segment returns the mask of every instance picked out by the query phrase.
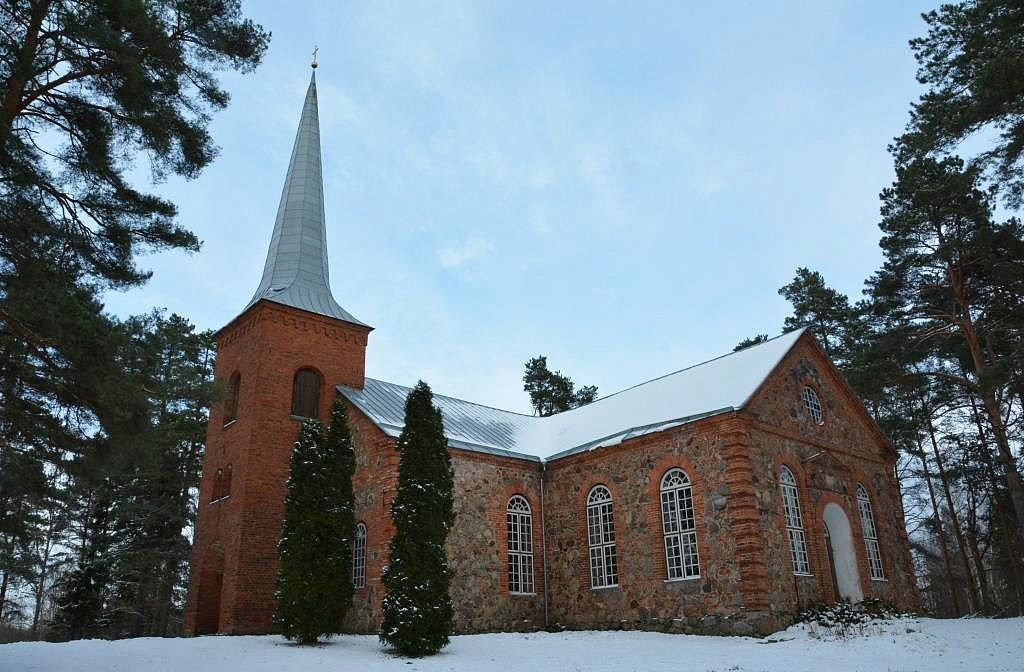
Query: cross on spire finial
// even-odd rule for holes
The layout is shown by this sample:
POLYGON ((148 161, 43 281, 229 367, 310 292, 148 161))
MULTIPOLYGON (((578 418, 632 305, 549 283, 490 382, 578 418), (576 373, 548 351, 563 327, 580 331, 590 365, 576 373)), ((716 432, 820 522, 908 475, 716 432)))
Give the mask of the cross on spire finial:
POLYGON ((315 69, 318 67, 317 58, 318 50, 318 46, 315 45, 312 55, 311 68, 315 69))

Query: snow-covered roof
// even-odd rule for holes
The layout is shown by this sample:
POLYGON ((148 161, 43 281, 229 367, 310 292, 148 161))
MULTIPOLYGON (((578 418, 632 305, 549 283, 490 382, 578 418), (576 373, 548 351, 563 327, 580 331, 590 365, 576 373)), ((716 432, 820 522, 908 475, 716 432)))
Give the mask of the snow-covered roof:
MULTIPOLYGON (((441 395, 434 394, 435 403, 441 410, 447 438, 453 447, 537 460, 552 460, 582 451, 617 444, 629 439, 742 408, 805 331, 801 329, 780 336, 763 343, 692 366, 604 397, 582 407, 547 417, 527 416, 441 395)), ((388 435, 398 437, 404 424, 404 402, 411 388, 368 378, 362 390, 339 385, 338 390, 388 435)))

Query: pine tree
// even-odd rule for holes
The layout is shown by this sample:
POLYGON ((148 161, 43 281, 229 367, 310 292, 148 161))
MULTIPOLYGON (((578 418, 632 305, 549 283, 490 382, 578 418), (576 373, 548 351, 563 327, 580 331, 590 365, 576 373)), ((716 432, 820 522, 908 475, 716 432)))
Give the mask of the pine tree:
POLYGON ((747 348, 756 345, 766 342, 770 337, 766 334, 758 334, 753 337, 746 338, 741 341, 734 347, 733 352, 736 352, 747 348))
POLYGON ((793 306, 794 314, 785 320, 784 327, 786 331, 808 326, 816 335, 827 354, 841 365, 848 346, 847 330, 852 321, 852 309, 846 296, 827 286, 821 273, 802 267, 797 269, 793 282, 779 289, 779 294, 788 300, 793 306))
POLYGON ((211 332, 199 332, 185 318, 156 311, 131 318, 120 325, 129 340, 117 360, 147 393, 149 409, 147 431, 139 435, 137 444, 120 477, 121 483, 114 506, 117 535, 112 571, 115 601, 111 635, 129 637, 174 635, 181 620, 190 547, 186 532, 194 521, 192 494, 198 486, 208 409, 212 399, 213 338, 211 332))
POLYGON ((390 508, 396 530, 389 547, 389 562, 382 579, 385 591, 380 639, 403 655, 415 657, 434 654, 447 644, 453 628, 454 612, 449 593, 450 575, 445 546, 449 530, 454 520, 453 503, 453 473, 440 411, 434 406, 430 387, 421 381, 406 399, 404 428, 397 442, 400 458, 397 492, 390 508))
POLYGON ((351 567, 351 546, 354 536, 354 516, 351 480, 354 464, 351 440, 343 407, 338 402, 332 410, 332 422, 326 436, 319 420, 303 421, 292 455, 282 535, 279 547, 278 601, 273 620, 284 636, 301 644, 314 644, 322 637, 339 633, 352 598, 351 567))
POLYGON ((983 169, 1013 207, 1019 207, 1024 200, 1024 84, 1021 65, 1024 61, 1024 8, 1018 0, 967 0, 956 3, 944 3, 936 10, 925 13, 922 17, 928 25, 928 35, 911 40, 910 44, 919 66, 917 78, 928 89, 912 107, 907 132, 897 140, 893 149, 902 164, 928 155, 939 156, 962 149, 965 140, 978 141, 981 152, 969 162, 983 169))
POLYGON ((541 355, 526 361, 523 379, 525 391, 530 395, 532 405, 538 416, 547 416, 582 406, 592 402, 597 398, 598 390, 597 386, 583 386, 577 390, 573 381, 559 371, 552 371, 548 368, 546 356, 541 355))
POLYGON ((250 71, 260 62, 270 36, 242 14, 239 1, 175 0, 12 0, 0 4, 0 224, 0 451, 52 450, 56 464, 98 445, 89 439, 97 433, 118 438, 109 445, 128 445, 146 411, 143 393, 132 386, 114 361, 118 327, 104 312, 100 299, 105 291, 142 285, 151 274, 137 264, 138 255, 165 249, 198 250, 199 238, 175 223, 176 205, 133 184, 139 162, 149 167, 157 181, 171 174, 194 179, 217 154, 208 127, 212 113, 227 106, 229 98, 216 77, 219 69, 250 71))
POLYGON ((114 498, 113 487, 109 482, 103 482, 81 502, 84 516, 80 533, 80 545, 74 550, 76 557, 76 568, 64 576, 58 588, 57 609, 49 629, 48 638, 59 641, 107 636, 110 613, 108 607, 111 592, 110 551, 114 539, 111 509, 114 498))
MULTIPOLYGON (((1006 276, 992 274, 1001 264, 1000 249, 992 244, 1008 232, 1019 230, 1015 222, 1001 224, 994 221, 990 194, 981 188, 978 168, 967 167, 958 156, 942 159, 924 158, 897 167, 897 182, 882 192, 882 246, 886 263, 868 283, 875 301, 908 325, 908 332, 931 361, 919 374, 957 387, 980 400, 979 407, 992 432, 992 440, 1005 469, 1005 484, 1013 503, 1018 531, 1024 538, 1024 485, 1013 449, 1007 409, 1013 398, 1005 393, 1014 369, 995 345, 1004 343, 1005 326, 993 321, 993 299, 1005 293, 1012 295, 1016 289, 1005 284, 1006 276)), ((1003 313, 1003 301, 997 301, 995 313, 1003 313)))

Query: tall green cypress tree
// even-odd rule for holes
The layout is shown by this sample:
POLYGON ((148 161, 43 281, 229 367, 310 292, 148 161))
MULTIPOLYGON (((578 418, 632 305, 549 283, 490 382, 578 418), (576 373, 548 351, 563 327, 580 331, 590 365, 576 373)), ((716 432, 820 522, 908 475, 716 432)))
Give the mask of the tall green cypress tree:
POLYGON ((453 503, 453 473, 440 411, 433 405, 431 389, 421 380, 406 399, 404 428, 397 444, 400 455, 397 493, 390 508, 396 531, 390 543, 389 562, 382 578, 385 591, 380 639, 401 654, 415 657, 434 654, 447 644, 453 628, 454 612, 449 593, 451 575, 445 548, 448 532, 454 520, 453 503))
POLYGON ((320 421, 306 420, 303 424, 293 452, 285 506, 285 516, 279 551, 280 560, 276 611, 273 620, 284 636, 301 644, 314 644, 321 637, 340 633, 344 617, 352 603, 351 548, 354 532, 354 511, 351 479, 354 468, 354 456, 343 403, 337 401, 332 409, 331 423, 325 437, 320 421))

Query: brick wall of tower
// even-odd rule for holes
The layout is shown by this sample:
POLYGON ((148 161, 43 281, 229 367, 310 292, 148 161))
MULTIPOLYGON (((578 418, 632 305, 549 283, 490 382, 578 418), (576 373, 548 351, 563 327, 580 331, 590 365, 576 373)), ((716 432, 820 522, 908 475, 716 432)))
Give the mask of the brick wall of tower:
POLYGON ((290 455, 301 422, 290 417, 294 373, 302 367, 311 367, 321 374, 320 417, 326 419, 336 384, 362 387, 368 329, 263 300, 218 333, 215 378, 225 384, 235 372, 241 375, 236 421, 225 425, 223 404, 211 409, 200 495, 185 627, 186 634, 199 634, 212 631, 233 633, 266 632, 271 629, 277 566, 277 550, 290 455), (231 464, 231 494, 212 502, 216 472, 231 464))

